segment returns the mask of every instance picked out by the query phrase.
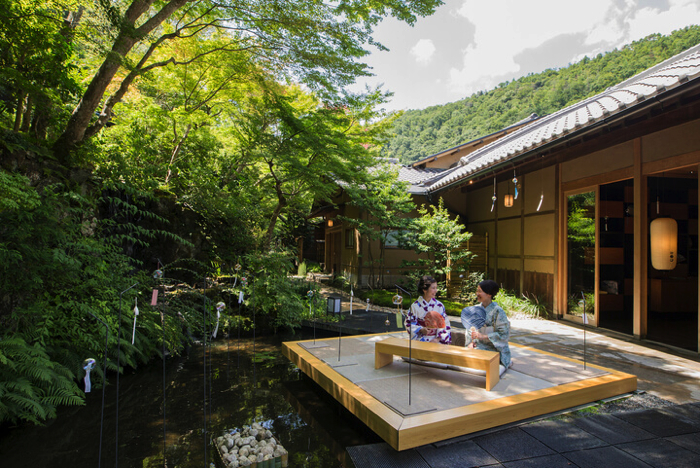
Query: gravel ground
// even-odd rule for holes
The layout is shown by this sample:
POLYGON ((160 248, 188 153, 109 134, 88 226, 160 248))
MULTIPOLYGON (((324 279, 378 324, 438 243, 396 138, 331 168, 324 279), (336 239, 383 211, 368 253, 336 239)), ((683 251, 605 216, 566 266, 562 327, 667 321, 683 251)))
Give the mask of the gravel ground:
POLYGON ((675 403, 660 398, 645 392, 638 392, 629 397, 624 397, 598 405, 597 408, 599 414, 624 412, 647 409, 675 406, 675 403))

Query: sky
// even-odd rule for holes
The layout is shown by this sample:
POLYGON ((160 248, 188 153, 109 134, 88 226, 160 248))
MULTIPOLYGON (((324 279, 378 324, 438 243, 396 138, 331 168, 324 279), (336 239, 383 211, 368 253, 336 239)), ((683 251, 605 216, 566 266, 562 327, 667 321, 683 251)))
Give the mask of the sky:
POLYGON ((461 100, 479 91, 489 91, 500 83, 551 68, 562 68, 587 56, 591 58, 655 33, 666 35, 689 25, 700 24, 700 0, 453 0, 445 0, 433 16, 419 19, 413 27, 392 19, 387 19, 376 28, 373 37, 391 50, 382 52, 374 50, 366 59, 375 76, 359 82, 354 90, 381 85, 383 90, 395 92, 391 102, 384 106, 387 111, 419 109, 461 100))

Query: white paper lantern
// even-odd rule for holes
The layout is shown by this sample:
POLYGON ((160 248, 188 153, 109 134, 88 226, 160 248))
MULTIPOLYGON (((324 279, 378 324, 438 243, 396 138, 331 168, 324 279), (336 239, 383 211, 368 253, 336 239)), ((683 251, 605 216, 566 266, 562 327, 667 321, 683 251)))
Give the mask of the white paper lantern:
POLYGON ((655 219, 651 222, 650 228, 651 246, 651 256, 652 266, 658 270, 671 270, 675 268, 677 263, 677 222, 671 218, 664 217, 655 219))

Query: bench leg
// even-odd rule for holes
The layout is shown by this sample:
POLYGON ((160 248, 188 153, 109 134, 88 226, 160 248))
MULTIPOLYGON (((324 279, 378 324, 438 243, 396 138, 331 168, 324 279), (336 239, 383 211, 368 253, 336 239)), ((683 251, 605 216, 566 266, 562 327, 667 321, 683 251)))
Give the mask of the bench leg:
POLYGON ((500 379, 499 370, 499 359, 494 359, 489 363, 489 367, 486 371, 486 390, 491 391, 494 386, 498 383, 500 379))
POLYGON ((393 354, 382 353, 380 352, 375 352, 375 369, 378 369, 383 367, 393 362, 393 354))

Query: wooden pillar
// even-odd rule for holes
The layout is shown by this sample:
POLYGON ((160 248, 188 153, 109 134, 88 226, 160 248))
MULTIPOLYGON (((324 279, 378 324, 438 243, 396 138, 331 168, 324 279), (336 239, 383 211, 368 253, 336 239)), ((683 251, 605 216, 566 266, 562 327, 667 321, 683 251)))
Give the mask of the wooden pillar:
MULTIPOLYGON (((524 224, 525 218, 525 202, 526 185, 521 183, 521 188, 519 196, 520 200, 520 265, 519 292, 521 296, 524 292, 525 272, 525 228, 524 224)), ((524 175, 520 177, 524 179, 524 175)))
POLYGON ((566 200, 561 187, 561 174, 562 168, 561 164, 556 164, 555 169, 554 193, 555 199, 555 237, 557 244, 555 250, 554 289, 554 299, 553 310, 558 318, 563 318, 565 312, 567 302, 565 297, 567 289, 565 283, 567 276, 566 243, 567 229, 566 222, 567 212, 566 200))
POLYGON ((636 138, 633 143, 634 168, 633 183, 633 197, 634 209, 633 213, 634 243, 633 288, 633 335, 639 339, 645 338, 647 333, 647 287, 648 283, 647 258, 647 235, 648 231, 647 224, 647 179, 643 172, 642 143, 641 138, 636 138))

